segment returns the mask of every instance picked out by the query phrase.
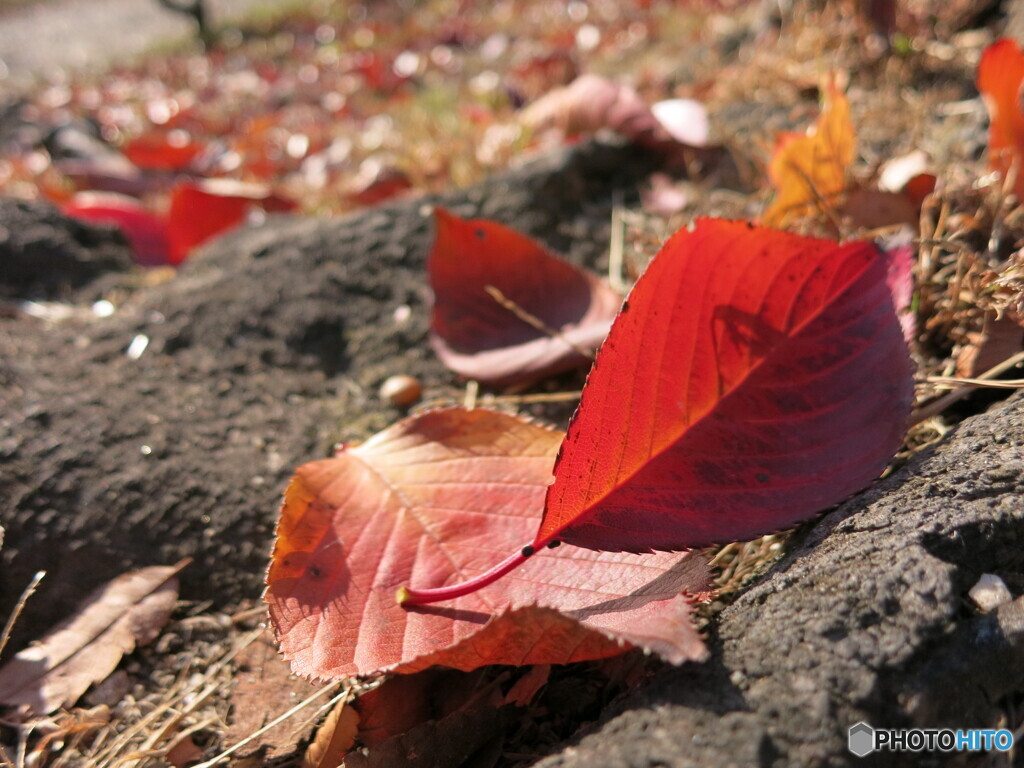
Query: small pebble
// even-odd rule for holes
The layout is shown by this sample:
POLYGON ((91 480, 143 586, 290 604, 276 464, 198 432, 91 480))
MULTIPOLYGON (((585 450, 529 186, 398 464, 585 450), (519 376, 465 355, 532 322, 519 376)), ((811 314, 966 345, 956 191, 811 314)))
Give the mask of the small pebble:
POLYGON ((115 313, 115 307, 111 301, 105 299, 94 302, 92 306, 92 311, 95 316, 101 318, 109 317, 115 313))
POLYGON ((408 407, 419 401, 422 394, 422 386, 416 378, 406 375, 394 375, 384 381, 379 390, 379 394, 382 399, 397 407, 408 407))
POLYGON ((968 594, 982 612, 988 613, 1003 604, 1010 602, 1013 598, 1006 584, 999 576, 986 573, 981 576, 976 584, 970 589, 968 594))
POLYGON ((149 337, 143 334, 137 334, 132 340, 126 351, 126 356, 131 360, 138 360, 144 352, 149 344, 149 337))

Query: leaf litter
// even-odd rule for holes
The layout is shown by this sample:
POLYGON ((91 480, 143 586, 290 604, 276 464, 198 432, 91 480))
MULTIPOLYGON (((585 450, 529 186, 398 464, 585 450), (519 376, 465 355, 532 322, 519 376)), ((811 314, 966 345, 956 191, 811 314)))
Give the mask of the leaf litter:
MULTIPOLYGON (((989 321, 1019 303, 1022 287, 1018 249, 1024 230, 1021 212, 993 179, 975 187, 984 171, 963 144, 963 134, 981 124, 969 102, 972 95, 949 82, 949 73, 970 72, 988 38, 948 32, 964 25, 940 15, 938 24, 926 33, 915 18, 901 20, 913 40, 908 54, 880 59, 866 47, 850 21, 827 9, 801 23, 787 21, 785 46, 771 44, 773 31, 762 32, 763 39, 740 38, 749 53, 741 63, 716 54, 708 57, 702 83, 700 65, 689 71, 697 85, 671 95, 660 89, 650 70, 640 78, 639 90, 650 104, 668 95, 701 96, 713 120, 726 120, 735 156, 763 168, 769 158, 770 130, 802 130, 815 119, 814 93, 821 71, 840 65, 852 73, 853 91, 848 93, 859 149, 851 170, 866 178, 891 156, 923 147, 936 162, 935 172, 945 186, 924 200, 917 268, 919 284, 915 307, 920 329, 915 347, 922 373, 932 376, 954 373, 957 359, 989 321), (920 91, 921 101, 893 107, 891 89, 871 87, 874 76, 882 83, 901 79, 928 86, 920 91), (749 96, 760 88, 782 107, 772 113, 750 108, 749 96), (735 100, 751 118, 746 124, 728 111, 735 100), (939 127, 929 117, 942 113, 939 127), (875 109, 878 119, 866 119, 875 109)), ((781 550, 785 537, 776 535, 745 544, 725 546, 715 556, 723 570, 718 583, 735 590, 781 550)), ((689 188, 702 192, 687 213, 752 217, 759 213, 767 196, 751 197, 751 185, 737 192, 716 187, 700 189, 700 179, 689 188)), ((641 266, 666 233, 685 223, 631 213, 626 238, 627 261, 641 266)), ((472 159, 430 165, 415 174, 417 183, 441 184, 452 178, 463 183, 481 168, 475 149, 464 154, 472 159)), ((64 183, 52 169, 20 164, 16 158, 7 182, 26 192, 29 181, 58 190, 64 183)), ((964 412, 939 416, 913 429, 907 441, 911 450, 932 440, 964 412)), ((564 64, 525 57, 524 73, 543 72, 542 83, 564 64)), ((817 212, 795 225, 807 231, 833 232, 835 223, 817 212)), ((359 64, 368 81, 388 79, 371 56, 359 64)), ((513 138, 494 156, 500 164, 522 146, 522 138, 513 138)), ((938 393, 932 384, 919 386, 919 402, 938 393)), ((520 93, 544 93, 548 86, 527 88, 520 74, 520 93)), ((646 48, 657 58, 658 37, 648 34, 646 48)), ((259 150, 239 143, 235 145, 258 161, 259 150)), ((743 29, 723 22, 715 34, 743 29)), ((604 21, 592 16, 588 21, 604 31, 604 21)), ((497 128, 500 121, 483 121, 484 130, 497 128)), ((359 146, 348 155, 356 158, 367 149, 359 146)), ((560 86, 571 82, 572 76, 561 76, 560 86)), ((390 84, 403 89, 401 78, 390 84)), ((314 194, 312 208, 321 200, 314 194)))

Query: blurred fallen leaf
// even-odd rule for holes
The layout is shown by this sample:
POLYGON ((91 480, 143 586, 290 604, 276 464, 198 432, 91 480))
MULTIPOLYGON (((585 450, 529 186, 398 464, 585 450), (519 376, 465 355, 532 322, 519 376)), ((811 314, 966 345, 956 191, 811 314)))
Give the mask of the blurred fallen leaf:
POLYGON ((650 108, 653 115, 668 134, 678 142, 694 147, 704 147, 708 145, 710 129, 707 112, 703 104, 696 100, 678 98, 653 103, 650 108))
POLYGON ((204 149, 203 145, 190 139, 185 131, 151 131, 135 138, 124 145, 121 149, 127 158, 138 167, 147 170, 176 172, 188 170, 204 149))
POLYGON ((681 211, 694 202, 694 196, 689 187, 674 181, 668 174, 658 173, 653 173, 648 180, 649 186, 641 190, 641 198, 644 210, 648 213, 667 216, 681 211))
POLYGON ((375 160, 367 160, 361 164, 358 174, 352 179, 345 194, 350 203, 361 206, 371 206, 394 197, 412 188, 412 183, 408 176, 401 170, 388 165, 384 165, 375 160))
POLYGON ((910 198, 900 192, 894 192, 865 188, 858 188, 850 191, 839 211, 845 217, 849 218, 855 226, 867 229, 876 229, 898 224, 906 224, 916 226, 920 215, 919 209, 910 198))
POLYGON ((430 343, 446 366, 461 375, 495 387, 528 383, 551 374, 590 364, 591 354, 603 340, 623 300, 603 280, 567 262, 525 236, 494 221, 461 219, 441 208, 435 208, 436 238, 428 260, 428 279, 434 295, 430 343))
POLYGON ((147 183, 140 169, 124 155, 101 139, 93 126, 86 121, 78 121, 56 127, 43 141, 55 168, 83 189, 116 192, 133 196, 139 195, 146 189, 147 183))
POLYGON ((583 74, 567 86, 552 90, 521 111, 520 123, 538 134, 554 131, 563 137, 569 138, 592 133, 604 128, 612 130, 629 140, 642 145, 647 145, 667 141, 671 136, 638 93, 631 87, 594 74, 583 74))
POLYGON ((193 249, 210 239, 244 223, 252 211, 285 212, 296 209, 295 203, 276 194, 266 184, 246 183, 224 178, 179 182, 171 192, 167 223, 171 249, 170 262, 175 265, 187 258, 193 249))
POLYGON ((1021 161, 1024 154, 1024 113, 1021 109, 1020 100, 1021 85, 1024 80, 1024 53, 1014 40, 1002 37, 984 50, 979 64, 976 83, 989 114, 989 165, 1006 180, 1012 172, 1016 175, 1014 190, 1018 196, 1024 195, 1024 171, 1021 167, 1021 161))
POLYGON ((769 177, 776 190, 775 200, 762 216, 762 221, 769 226, 782 227, 794 220, 813 214, 823 207, 830 209, 838 208, 847 183, 847 172, 854 159, 855 138, 848 102, 838 82, 838 76, 833 75, 823 88, 823 102, 819 119, 803 134, 788 133, 779 137, 768 168, 769 177))
POLYGON ((197 762, 203 757, 203 749, 197 745, 191 735, 186 735, 178 740, 164 755, 162 758, 174 768, 184 768, 197 762))
POLYGON ((76 614, 56 627, 40 641, 21 651, 0 670, 0 703, 26 707, 31 714, 41 715, 70 706, 94 683, 105 679, 116 667, 123 655, 154 640, 168 619, 176 601, 178 588, 176 576, 191 560, 186 559, 173 566, 145 568, 122 575, 95 591, 83 603, 76 614))
POLYGON ((119 227, 130 244, 136 262, 145 266, 158 266, 168 264, 170 256, 170 245, 166 223, 163 218, 148 210, 135 198, 112 192, 83 191, 73 194, 60 210, 67 216, 81 220, 113 224, 119 227))

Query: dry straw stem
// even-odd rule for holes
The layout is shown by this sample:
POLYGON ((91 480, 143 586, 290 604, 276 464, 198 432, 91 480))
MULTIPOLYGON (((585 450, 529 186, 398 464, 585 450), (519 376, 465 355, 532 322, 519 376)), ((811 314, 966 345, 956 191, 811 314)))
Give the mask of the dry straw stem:
POLYGON ((625 231, 624 212, 620 192, 615 192, 611 214, 608 277, 610 286, 621 295, 625 295, 629 290, 624 278, 624 261, 625 231))
POLYGON ((930 217, 926 215, 923 207, 920 226, 922 236, 919 242, 922 247, 919 252, 919 266, 918 279, 921 284, 926 284, 930 282, 934 275, 938 248, 945 244, 942 239, 946 229, 947 222, 950 212, 950 204, 943 200, 938 217, 933 227, 930 217))
POLYGON ((576 344, 568 339, 559 331, 550 327, 540 319, 530 313, 515 302, 507 297, 495 286, 487 285, 484 290, 500 305, 511 312, 517 317, 548 336, 561 341, 586 358, 592 360, 594 359, 594 353, 576 344))
POLYGON ((479 382, 475 380, 469 380, 466 385, 463 405, 466 410, 471 410, 476 407, 479 390, 479 382))
POLYGON ((1011 388, 1018 388, 1022 384, 1011 382, 1001 382, 992 384, 991 380, 1014 367, 1024 362, 1024 351, 1014 355, 986 371, 975 379, 958 379, 950 377, 935 377, 936 381, 941 382, 947 381, 960 384, 957 388, 917 409, 911 416, 911 424, 915 425, 937 415, 956 402, 965 397, 980 386, 993 386, 1000 387, 1011 383, 1011 388))
POLYGON ((34 592, 45 575, 46 571, 38 571, 23 592, 4 626, 0 639, 0 655, 9 641, 13 629, 28 600, 34 592))

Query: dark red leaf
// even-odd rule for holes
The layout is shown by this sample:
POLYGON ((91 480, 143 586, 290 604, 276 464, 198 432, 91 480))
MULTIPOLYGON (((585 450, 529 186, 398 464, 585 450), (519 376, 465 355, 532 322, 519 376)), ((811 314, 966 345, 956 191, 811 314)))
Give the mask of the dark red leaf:
POLYGON ((496 386, 533 380, 590 362, 578 349, 596 349, 606 334, 622 300, 604 281, 565 262, 525 236, 492 221, 463 220, 440 208, 435 209, 437 236, 427 264, 434 296, 431 343, 443 362, 458 374, 496 386), (487 291, 488 285, 498 289, 504 297, 560 335, 554 338, 518 316, 487 291))
POLYGON ((869 243, 838 244, 733 222, 705 220, 671 238, 636 285, 599 354, 560 453, 535 547, 554 539, 594 549, 641 552, 685 548, 752 537, 789 526, 846 497, 876 477, 902 441, 913 396, 911 363, 887 280, 888 257, 869 243))

